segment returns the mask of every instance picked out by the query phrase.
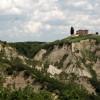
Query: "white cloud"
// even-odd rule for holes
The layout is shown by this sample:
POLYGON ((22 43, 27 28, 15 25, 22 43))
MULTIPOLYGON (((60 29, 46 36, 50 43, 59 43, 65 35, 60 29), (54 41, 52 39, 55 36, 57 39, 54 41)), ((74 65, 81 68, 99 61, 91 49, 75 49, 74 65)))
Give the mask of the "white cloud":
POLYGON ((78 1, 74 0, 70 0, 68 4, 71 5, 78 7, 78 6, 82 6, 87 4, 87 0, 76 0, 78 1))
MULTIPOLYGON (((13 40, 13 37, 16 37, 16 40, 21 40, 21 37, 26 40, 30 40, 30 38, 33 38, 34 41, 35 37, 35 36, 39 36, 39 39, 44 37, 44 33, 47 37, 47 39, 44 38, 43 40, 47 40, 48 39, 52 40, 52 38, 56 38, 55 34, 59 35, 58 36, 58 38, 61 34, 62 33, 66 33, 66 31, 69 31, 70 26, 72 26, 73 25, 76 29, 81 28, 88 28, 92 31, 94 27, 95 32, 96 31, 100 31, 99 27, 100 25, 100 10, 99 12, 100 6, 100 0, 0 0, 0 34, 3 35, 3 39, 8 33, 8 40, 13 40), (51 37, 48 38, 48 35, 49 36, 51 37)), ((62 37, 66 36, 66 34, 62 36, 62 37)))
POLYGON ((42 23, 41 22, 37 22, 31 21, 27 23, 26 22, 24 27, 23 27, 25 32, 29 32, 30 33, 35 32, 35 33, 39 31, 41 29, 42 25, 42 23))
POLYGON ((12 0, 1 0, 0 3, 0 10, 4 10, 9 9, 12 5, 12 0))
POLYGON ((27 11, 27 10, 31 9, 32 3, 33 5, 33 0, 1 0, 0 3, 0 12, 2 12, 4 14, 8 13, 9 14, 20 14, 27 11))

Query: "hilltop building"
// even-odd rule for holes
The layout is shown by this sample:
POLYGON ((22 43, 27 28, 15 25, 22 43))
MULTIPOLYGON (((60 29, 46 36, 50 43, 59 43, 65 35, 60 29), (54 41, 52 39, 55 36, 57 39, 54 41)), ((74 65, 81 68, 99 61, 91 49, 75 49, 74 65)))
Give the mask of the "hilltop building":
POLYGON ((77 30, 76 33, 76 35, 87 35, 88 34, 88 30, 77 30))

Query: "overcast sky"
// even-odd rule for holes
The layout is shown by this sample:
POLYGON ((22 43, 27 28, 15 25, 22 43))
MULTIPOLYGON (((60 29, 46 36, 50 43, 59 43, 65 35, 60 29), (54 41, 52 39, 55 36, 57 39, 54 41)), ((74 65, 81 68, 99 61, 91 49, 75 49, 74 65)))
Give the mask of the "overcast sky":
POLYGON ((9 41, 52 41, 54 40, 63 38, 69 35, 69 31, 71 26, 74 26, 76 30, 79 29, 88 29, 93 32, 97 31, 100 32, 100 0, 0 0, 0 40, 9 41))

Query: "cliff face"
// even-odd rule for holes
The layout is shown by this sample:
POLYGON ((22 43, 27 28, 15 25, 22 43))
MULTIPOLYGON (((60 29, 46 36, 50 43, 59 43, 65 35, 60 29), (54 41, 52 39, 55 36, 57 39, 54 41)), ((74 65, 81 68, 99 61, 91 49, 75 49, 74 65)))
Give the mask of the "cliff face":
MULTIPOLYGON (((23 45, 19 47, 15 46, 13 46, 10 44, 6 44, 2 42, 0 44, 0 56, 1 62, 0 60, 1 65, 0 66, 5 66, 6 64, 6 67, 13 66, 15 66, 15 70, 16 68, 15 63, 19 63, 20 62, 25 65, 29 67, 34 68, 39 71, 42 72, 44 73, 42 74, 48 74, 49 76, 54 78, 64 83, 71 82, 75 82, 75 83, 83 85, 90 93, 95 93, 95 87, 92 85, 90 80, 94 81, 100 81, 100 39, 97 40, 96 38, 87 38, 87 36, 85 40, 82 36, 82 39, 76 37, 71 37, 70 39, 65 39, 60 41, 56 41, 51 43, 42 43, 38 48, 38 45, 35 44, 35 46, 31 45, 35 48, 33 48, 30 53, 29 43, 28 46, 28 47, 25 46, 23 50, 23 45), (26 57, 27 53, 31 55, 31 52, 35 52, 33 57, 31 58, 30 59, 27 55, 26 57), (19 52, 20 49, 25 52, 25 48, 27 48, 26 54, 19 52), (10 64, 6 61, 8 60, 11 64, 10 64), (77 38, 77 42, 76 39, 76 38, 77 38), (12 63, 13 61, 13 65, 12 63)), ((9 78, 7 78, 7 82, 5 82, 6 85, 8 85, 7 83, 9 80, 9 78)), ((12 75, 11 77, 10 75, 10 80, 13 79, 12 75)), ((19 64, 19 65, 16 66, 19 68, 18 66, 24 66, 19 64)), ((16 76, 19 78, 20 75, 16 76)), ((26 79, 25 82, 22 82, 26 84, 26 79)), ((22 70, 23 68, 19 69, 22 70)), ((15 83, 17 82, 12 82, 15 83)), ((98 37, 100 37, 99 35, 98 37)), ((18 87, 17 85, 16 87, 18 87)), ((18 72, 18 69, 17 70, 18 72)), ((15 75, 15 72, 14 73, 15 75)))
POLYGON ((15 59, 20 59, 25 65, 26 61, 24 60, 29 59, 23 55, 21 55, 17 52, 16 48, 11 47, 11 46, 6 43, 1 42, 0 45, 0 58, 5 60, 5 59, 9 61, 11 61, 15 59))
MULTIPOLYGON (((45 70, 43 69, 45 68, 46 72, 50 74, 50 76, 56 78, 61 81, 66 82, 70 81, 71 80, 77 82, 82 85, 91 93, 95 91, 90 82, 89 81, 90 79, 94 79, 94 78, 99 81, 100 81, 100 43, 96 43, 98 42, 94 39, 84 39, 86 40, 81 40, 78 42, 73 42, 69 44, 66 44, 64 43, 60 46, 58 45, 54 45, 50 51, 48 53, 48 49, 42 49, 37 53, 33 59, 36 61, 41 62, 45 66, 43 66, 39 65, 40 66, 41 66, 41 70, 45 70), (46 66, 46 68, 44 67, 46 66)), ((37 67, 38 65, 38 63, 37 62, 37 67)))
MULTIPOLYGON (((96 44, 96 40, 90 39, 92 40, 86 39, 88 40, 81 40, 80 42, 72 43, 70 45, 66 44, 63 44, 63 45, 59 47, 58 45, 54 45, 53 49, 48 53, 48 50, 44 49, 42 49, 35 55, 34 60, 42 62, 44 65, 47 61, 48 65, 48 69, 46 70, 50 69, 50 67, 51 65, 60 70, 61 70, 59 74, 61 74, 63 72, 67 74, 69 74, 73 73, 79 77, 86 77, 91 78, 92 76, 91 72, 89 71, 89 67, 91 67, 91 69, 96 69, 95 67, 99 66, 100 58, 99 60, 100 55, 99 54, 100 50, 98 49, 100 49, 100 45, 98 44, 96 44)), ((99 75, 100 74, 96 75, 99 76, 99 75)), ((50 74, 52 74, 51 72, 50 74)))

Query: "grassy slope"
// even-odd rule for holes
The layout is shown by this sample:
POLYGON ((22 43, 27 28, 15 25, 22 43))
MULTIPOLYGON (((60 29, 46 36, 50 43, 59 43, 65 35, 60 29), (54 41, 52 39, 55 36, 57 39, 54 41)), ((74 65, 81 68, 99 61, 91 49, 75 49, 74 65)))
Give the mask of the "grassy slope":
POLYGON ((100 43, 100 36, 98 35, 87 35, 85 36, 71 36, 61 40, 55 40, 57 41, 47 43, 43 42, 22 42, 12 43, 8 43, 13 47, 15 47, 18 51, 20 53, 30 58, 34 57, 34 56, 39 50, 43 48, 46 49, 50 49, 51 50, 55 44, 56 45, 62 46, 64 44, 69 44, 69 45, 73 42, 78 42, 82 40, 89 39, 94 39, 98 42, 96 43, 100 43))

